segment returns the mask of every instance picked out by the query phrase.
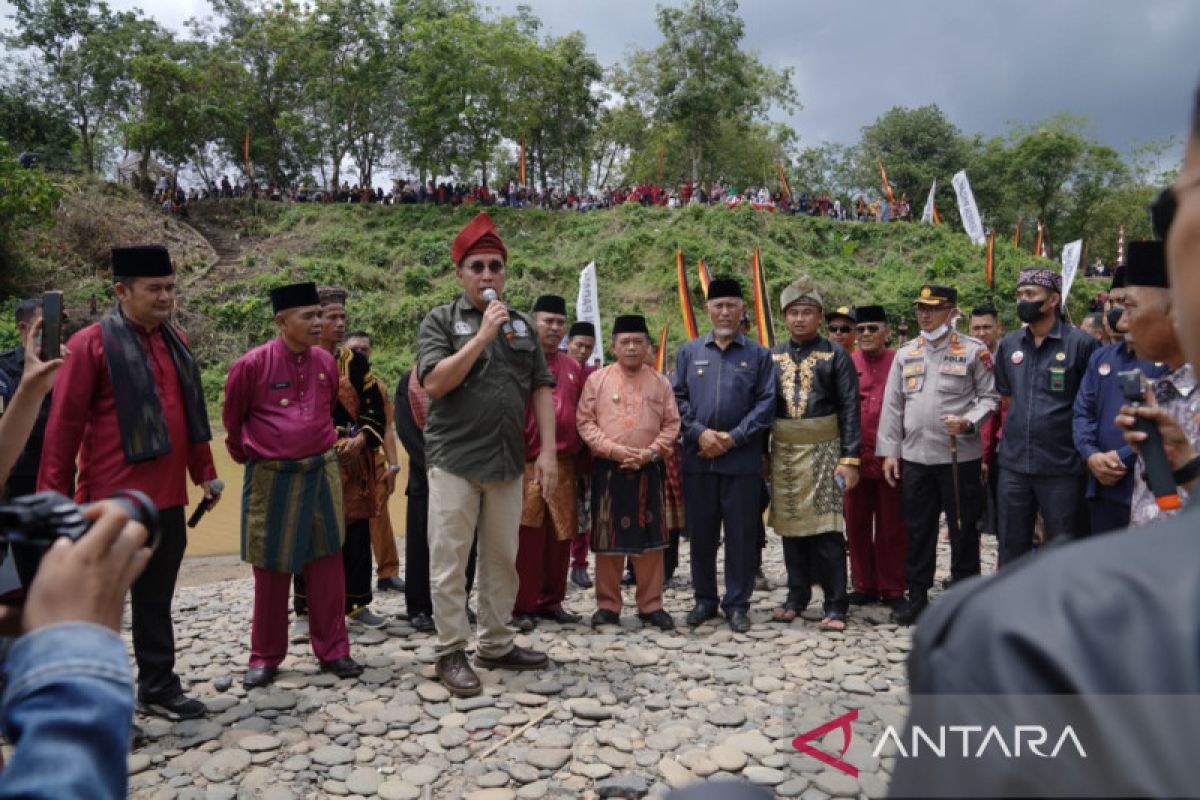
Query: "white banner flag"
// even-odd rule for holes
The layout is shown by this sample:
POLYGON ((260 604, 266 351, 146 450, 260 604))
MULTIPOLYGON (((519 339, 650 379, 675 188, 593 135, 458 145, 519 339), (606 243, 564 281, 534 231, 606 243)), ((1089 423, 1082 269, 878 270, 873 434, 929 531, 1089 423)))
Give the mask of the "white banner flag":
POLYGON ((1062 251, 1062 306, 1065 310, 1068 295, 1078 270, 1082 245, 1082 240, 1076 240, 1066 245, 1062 251))
POLYGON ((576 305, 576 320, 591 322, 596 332, 596 345, 592 358, 593 363, 598 362, 601 367, 604 363, 603 348, 604 337, 600 319, 597 281, 595 263, 591 261, 580 273, 579 287, 576 305))
POLYGON ((983 244, 986 240, 986 236, 972 192, 965 171, 960 171, 953 176, 952 185, 956 193, 960 215, 964 228, 968 235, 975 244, 983 244))
POLYGON ((934 223, 933 214, 936 186, 936 179, 933 180, 922 215, 921 222, 930 224, 934 223))

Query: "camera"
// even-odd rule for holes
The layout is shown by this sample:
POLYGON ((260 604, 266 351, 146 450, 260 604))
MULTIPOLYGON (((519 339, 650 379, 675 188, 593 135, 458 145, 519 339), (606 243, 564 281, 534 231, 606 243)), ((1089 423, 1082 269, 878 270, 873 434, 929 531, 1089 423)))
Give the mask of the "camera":
MULTIPOLYGON (((75 541, 82 537, 92 525, 92 521, 84 517, 83 513, 91 504, 80 505, 58 492, 41 492, 21 497, 0 506, 0 564, 4 560, 11 545, 22 584, 27 587, 35 574, 42 555, 58 538, 65 537, 75 541)), ((141 523, 148 531, 147 547, 156 548, 159 540, 159 513, 154 503, 141 491, 125 490, 115 494, 111 499, 121 505, 128 511, 131 520, 141 523)))

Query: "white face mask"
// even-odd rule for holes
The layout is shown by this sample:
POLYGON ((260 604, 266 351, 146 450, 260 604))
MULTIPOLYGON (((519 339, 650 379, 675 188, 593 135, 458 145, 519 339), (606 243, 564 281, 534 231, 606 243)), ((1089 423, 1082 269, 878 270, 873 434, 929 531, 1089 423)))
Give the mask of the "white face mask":
POLYGON ((950 326, 946 323, 944 323, 937 328, 931 331, 923 332, 924 338, 929 341, 936 341, 943 337, 950 331, 950 326))

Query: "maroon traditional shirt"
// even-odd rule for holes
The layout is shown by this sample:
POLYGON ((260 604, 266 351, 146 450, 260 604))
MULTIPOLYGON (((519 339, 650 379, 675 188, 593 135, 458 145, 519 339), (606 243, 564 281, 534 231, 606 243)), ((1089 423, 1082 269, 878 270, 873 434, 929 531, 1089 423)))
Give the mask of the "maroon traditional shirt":
MULTIPOLYGON (((583 369, 575 360, 562 351, 557 351, 552 358, 547 357, 547 364, 556 382, 553 390, 556 436, 556 455, 569 456, 578 453, 583 446, 576 428, 576 411, 585 380, 583 369)), ((537 458, 541 450, 540 438, 531 399, 526 408, 525 428, 526 460, 532 460, 537 458)))
POLYGON ((895 351, 886 347, 876 358, 869 357, 860 350, 852 351, 851 356, 858 375, 861 421, 860 478, 882 480, 882 463, 875 453, 876 442, 888 376, 895 356, 895 351))
POLYGON ((121 490, 136 489, 146 494, 160 509, 187 505, 186 477, 188 473, 197 486, 217 477, 209 444, 190 442, 184 401, 174 360, 161 332, 133 325, 140 337, 152 373, 171 444, 170 452, 149 460, 131 463, 125 460, 100 324, 95 322, 73 335, 67 343, 70 353, 56 379, 38 476, 38 490, 69 493, 77 457, 79 469, 75 498, 78 503, 102 500, 121 490))

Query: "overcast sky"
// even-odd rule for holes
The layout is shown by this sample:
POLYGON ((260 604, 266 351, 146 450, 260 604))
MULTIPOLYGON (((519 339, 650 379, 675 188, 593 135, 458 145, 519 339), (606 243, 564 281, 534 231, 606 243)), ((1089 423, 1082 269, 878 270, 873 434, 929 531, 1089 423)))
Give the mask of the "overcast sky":
MULTIPOLYGON (((792 66, 802 108, 787 119, 799 133, 802 146, 827 141, 854 143, 862 127, 890 108, 937 103, 965 133, 1001 134, 1010 120, 1031 122, 1061 111, 1090 116, 1103 140, 1123 150, 1136 143, 1185 136, 1193 91, 1200 77, 1200 2, 1186 0, 742 0, 741 13, 746 23, 745 46, 758 49, 763 62, 779 67, 792 66)), ((632 47, 654 47, 659 40, 654 3, 649 0, 485 0, 496 12, 509 13, 523 1, 554 35, 579 29, 603 65, 615 63, 632 47)), ((108 0, 113 8, 139 7, 163 24, 179 29, 186 18, 211 14, 207 0, 108 0)), ((0 15, 11 15, 11 3, 0 0, 0 15)))

